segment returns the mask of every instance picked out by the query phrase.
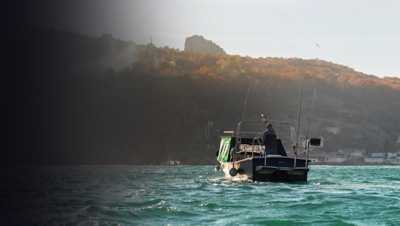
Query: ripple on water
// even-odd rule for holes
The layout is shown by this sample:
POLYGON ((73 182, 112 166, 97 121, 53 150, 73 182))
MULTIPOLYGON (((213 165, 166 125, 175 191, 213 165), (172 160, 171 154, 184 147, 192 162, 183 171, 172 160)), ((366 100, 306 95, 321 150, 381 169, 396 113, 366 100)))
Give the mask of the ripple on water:
POLYGON ((91 225, 98 224, 125 225, 136 224, 141 225, 164 224, 245 224, 268 225, 397 225, 400 212, 400 179, 398 167, 347 167, 313 166, 309 175, 309 183, 279 183, 240 181, 231 180, 219 172, 215 172, 213 166, 180 166, 174 167, 142 166, 58 166, 33 169, 29 167, 18 169, 15 175, 3 175, 8 169, 2 171, 4 180, 0 180, 0 209, 9 216, 10 221, 0 218, 1 225, 30 224, 72 224, 91 225))

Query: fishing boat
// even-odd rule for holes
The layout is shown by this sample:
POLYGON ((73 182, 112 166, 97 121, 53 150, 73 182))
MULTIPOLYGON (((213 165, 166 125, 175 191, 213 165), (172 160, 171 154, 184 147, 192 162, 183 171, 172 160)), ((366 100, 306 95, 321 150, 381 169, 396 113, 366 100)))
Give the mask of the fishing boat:
POLYGON ((305 147, 303 151, 298 151, 298 140, 296 137, 295 127, 290 123, 286 122, 271 121, 267 123, 260 121, 243 121, 238 123, 237 132, 231 131, 224 131, 224 135, 221 138, 217 159, 220 163, 220 167, 224 172, 227 177, 230 177, 255 181, 288 182, 306 182, 311 161, 308 157, 308 152, 311 146, 320 146, 321 138, 310 138, 305 143, 305 147), (239 128, 248 123, 255 124, 260 124, 259 127, 276 124, 287 126, 291 136, 293 152, 291 158, 287 153, 281 139, 275 134, 265 134, 265 131, 253 132, 243 131, 239 128), (265 152, 267 148, 271 153, 265 152))
MULTIPOLYGON (((261 120, 243 121, 243 118, 250 87, 249 85, 240 120, 235 131, 225 131, 223 136, 221 136, 220 146, 217 155, 217 161, 221 164, 215 169, 222 169, 226 176, 234 178, 247 179, 254 181, 289 182, 306 182, 311 161, 309 158, 309 151, 311 146, 320 146, 321 142, 321 138, 306 138, 304 144, 300 146, 299 136, 291 122, 270 121, 261 113, 261 120), (290 142, 289 147, 293 149, 290 157, 287 152, 281 138, 282 133, 276 133, 274 129, 274 125, 279 125, 279 128, 287 127, 289 139, 284 139, 288 142, 290 142), (248 128, 252 129, 248 131, 243 129, 245 124, 254 124, 248 128), (304 146, 303 151, 299 147, 304 146)), ((310 114, 309 126, 310 124, 312 114, 310 114)))

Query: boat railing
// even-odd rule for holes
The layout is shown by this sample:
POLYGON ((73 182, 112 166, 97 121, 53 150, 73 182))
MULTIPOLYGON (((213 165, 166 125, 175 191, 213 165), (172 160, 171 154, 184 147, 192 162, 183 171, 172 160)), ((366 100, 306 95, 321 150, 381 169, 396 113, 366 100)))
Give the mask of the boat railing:
MULTIPOLYGON (((241 131, 239 133, 240 138, 241 137, 245 137, 260 138, 262 137, 263 132, 241 131)), ((232 131, 223 131, 223 133, 229 136, 234 137, 237 135, 238 134, 236 134, 232 131)))
POLYGON ((261 138, 263 133, 264 132, 248 132, 242 131, 239 133, 241 137, 246 137, 261 138))

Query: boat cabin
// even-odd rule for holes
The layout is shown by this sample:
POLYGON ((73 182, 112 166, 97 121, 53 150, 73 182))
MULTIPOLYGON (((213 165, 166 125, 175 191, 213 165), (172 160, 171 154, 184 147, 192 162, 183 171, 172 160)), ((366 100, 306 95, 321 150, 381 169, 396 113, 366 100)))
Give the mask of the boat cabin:
MULTIPOLYGON (((223 162, 232 161, 235 154, 233 150, 237 145, 237 141, 239 143, 236 154, 236 160, 254 157, 259 156, 264 156, 265 143, 264 145, 262 139, 258 137, 254 138, 246 137, 242 137, 238 139, 232 136, 221 136, 221 142, 220 149, 223 150, 217 152, 218 159, 223 162)), ((275 137, 275 140, 267 139, 266 143, 276 142, 276 155, 287 156, 287 154, 283 145, 281 139, 275 137)))

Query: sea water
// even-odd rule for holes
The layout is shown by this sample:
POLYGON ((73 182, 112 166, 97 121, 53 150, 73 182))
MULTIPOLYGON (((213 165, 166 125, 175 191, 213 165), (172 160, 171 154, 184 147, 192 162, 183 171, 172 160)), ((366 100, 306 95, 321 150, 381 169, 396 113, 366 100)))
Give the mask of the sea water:
POLYGON ((13 166, 1 167, 0 177, 0 225, 183 225, 240 225, 244 224, 259 225, 400 225, 400 166, 312 166, 309 175, 308 182, 296 183, 281 183, 240 181, 226 178, 222 172, 214 170, 215 166, 192 166, 180 165, 178 166, 13 166))

